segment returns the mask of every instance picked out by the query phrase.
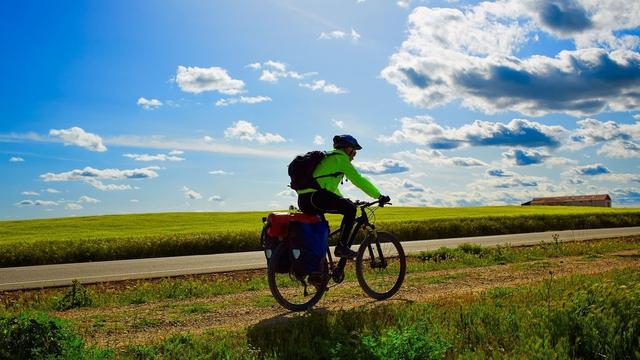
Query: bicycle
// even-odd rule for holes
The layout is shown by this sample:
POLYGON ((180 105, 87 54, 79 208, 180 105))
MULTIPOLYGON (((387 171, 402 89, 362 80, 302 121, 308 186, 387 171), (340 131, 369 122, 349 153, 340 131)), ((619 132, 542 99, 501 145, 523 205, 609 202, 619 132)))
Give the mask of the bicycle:
MULTIPOLYGON (((383 208, 384 204, 377 200, 372 202, 355 202, 361 213, 355 220, 347 245, 351 247, 359 235, 364 233, 355 260, 355 270, 357 279, 360 286, 367 295, 377 300, 387 299, 395 294, 403 283, 406 271, 406 260, 404 251, 399 241, 390 233, 376 230, 375 224, 370 222, 370 217, 375 218, 375 211, 379 207, 371 208, 376 204, 383 208)), ((307 275, 298 275, 291 271, 287 273, 280 273, 275 269, 283 256, 289 257, 287 244, 283 241, 275 248, 268 263, 268 281, 271 292, 278 303, 285 308, 292 311, 303 311, 309 309, 317 303, 328 289, 329 280, 333 280, 337 285, 345 280, 345 267, 347 263, 347 258, 340 258, 336 264, 328 247, 327 254, 320 267, 321 271, 307 275)), ((330 233, 329 239, 340 237, 340 228, 330 233)))

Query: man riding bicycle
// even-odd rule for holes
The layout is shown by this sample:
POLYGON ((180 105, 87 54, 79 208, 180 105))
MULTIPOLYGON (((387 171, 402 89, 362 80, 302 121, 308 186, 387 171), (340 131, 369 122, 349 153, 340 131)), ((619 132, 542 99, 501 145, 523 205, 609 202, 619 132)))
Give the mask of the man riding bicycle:
POLYGON ((325 157, 317 166, 313 172, 313 176, 321 188, 317 190, 312 188, 297 190, 298 196, 298 206, 301 211, 308 214, 319 215, 326 213, 343 214, 341 226, 340 238, 334 253, 336 257, 354 258, 358 254, 347 246, 349 236, 355 220, 357 209, 353 202, 343 197, 338 188, 342 182, 344 176, 356 186, 372 198, 380 200, 382 204, 391 201, 388 196, 381 195, 380 191, 368 180, 361 175, 351 163, 355 156, 357 151, 363 149, 352 135, 336 135, 333 139, 334 150, 327 153, 325 157))

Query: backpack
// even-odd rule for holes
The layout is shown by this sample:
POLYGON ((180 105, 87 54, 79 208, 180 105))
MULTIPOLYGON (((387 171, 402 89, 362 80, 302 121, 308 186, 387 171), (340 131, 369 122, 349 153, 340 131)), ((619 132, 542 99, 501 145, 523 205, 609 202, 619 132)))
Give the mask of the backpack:
MULTIPOLYGON (((296 156, 292 162, 288 166, 288 173, 291 179, 290 187, 294 190, 299 190, 311 188, 313 189, 320 190, 320 187, 313 175, 314 170, 322 160, 328 156, 335 155, 335 153, 328 153, 321 151, 311 151, 304 154, 296 156)), ((325 176, 336 176, 340 174, 330 174, 325 176)))

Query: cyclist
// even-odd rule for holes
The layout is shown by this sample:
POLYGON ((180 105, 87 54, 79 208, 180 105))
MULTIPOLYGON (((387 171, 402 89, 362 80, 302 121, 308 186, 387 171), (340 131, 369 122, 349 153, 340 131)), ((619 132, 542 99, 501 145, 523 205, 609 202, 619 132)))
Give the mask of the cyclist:
POLYGON ((355 156, 357 151, 363 149, 352 135, 336 135, 333 139, 333 151, 328 152, 324 159, 318 164, 313 173, 314 177, 320 186, 320 190, 312 189, 306 189, 298 190, 298 206, 302 212, 314 215, 321 215, 325 213, 334 213, 343 215, 339 242, 336 247, 334 253, 336 257, 354 258, 358 254, 346 245, 357 213, 357 208, 353 202, 343 197, 338 188, 342 182, 344 176, 356 186, 368 195, 385 203, 390 201, 389 197, 381 194, 379 190, 368 180, 361 175, 351 163, 355 156))

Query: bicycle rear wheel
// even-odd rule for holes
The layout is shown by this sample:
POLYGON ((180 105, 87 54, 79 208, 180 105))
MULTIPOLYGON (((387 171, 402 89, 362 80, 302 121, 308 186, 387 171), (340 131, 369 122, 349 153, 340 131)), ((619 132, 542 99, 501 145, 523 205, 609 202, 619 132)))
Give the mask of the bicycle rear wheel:
POLYGON ((402 285, 406 271, 406 260, 403 248, 398 240, 391 234, 386 232, 378 231, 376 237, 369 235, 364 239, 359 248, 356 258, 356 273, 359 284, 368 296, 378 300, 387 299, 396 293, 402 285))
POLYGON ((320 272, 310 275, 297 275, 292 272, 282 273, 276 272, 276 268, 275 264, 280 264, 281 257, 288 257, 287 247, 283 242, 275 249, 269 262, 268 271, 268 281, 271 292, 278 303, 285 308, 292 311, 303 311, 308 309, 314 305, 319 301, 327 287, 329 279, 326 259, 323 259, 320 272))

